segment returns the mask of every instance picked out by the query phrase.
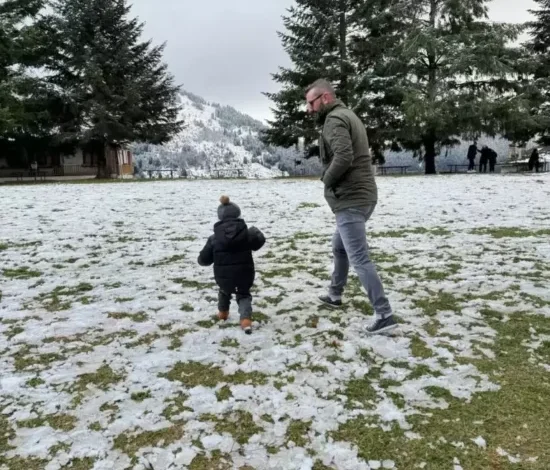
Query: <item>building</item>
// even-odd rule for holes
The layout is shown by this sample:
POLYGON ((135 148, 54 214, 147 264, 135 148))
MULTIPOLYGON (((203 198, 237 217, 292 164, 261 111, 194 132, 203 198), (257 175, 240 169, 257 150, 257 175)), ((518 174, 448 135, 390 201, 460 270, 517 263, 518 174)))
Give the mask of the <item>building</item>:
POLYGON ((0 147, 0 178, 10 178, 16 176, 20 178, 34 177, 33 162, 37 163, 39 174, 48 179, 65 178, 75 178, 79 179, 94 178, 133 178, 134 172, 134 164, 132 155, 129 149, 123 145, 113 144, 108 144, 104 147, 95 143, 71 148, 67 146, 56 148, 49 147, 47 142, 34 141, 32 145, 18 146, 14 140, 10 146, 5 144, 0 147))

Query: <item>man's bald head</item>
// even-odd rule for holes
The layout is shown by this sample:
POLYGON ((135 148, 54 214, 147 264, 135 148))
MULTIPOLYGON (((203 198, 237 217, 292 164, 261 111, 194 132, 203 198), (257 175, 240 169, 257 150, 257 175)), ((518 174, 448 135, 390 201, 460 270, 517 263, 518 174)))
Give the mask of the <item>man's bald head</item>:
POLYGON ((325 93, 329 95, 335 99, 336 95, 333 85, 325 79, 318 79, 306 88, 306 96, 310 91, 314 91, 317 94, 321 93, 325 93))
POLYGON ((336 100, 336 94, 334 88, 331 83, 324 79, 318 79, 307 87, 305 95, 307 104, 307 111, 311 114, 320 112, 328 105, 332 103, 336 100))

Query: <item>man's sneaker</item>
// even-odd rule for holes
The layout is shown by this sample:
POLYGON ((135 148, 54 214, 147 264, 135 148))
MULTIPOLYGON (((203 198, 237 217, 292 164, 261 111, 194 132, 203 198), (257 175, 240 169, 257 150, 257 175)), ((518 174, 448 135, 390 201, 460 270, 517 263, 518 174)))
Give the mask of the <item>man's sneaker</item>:
POLYGON ((365 330, 368 335, 373 335, 386 333, 394 329, 398 326, 393 317, 394 316, 390 316, 383 319, 376 319, 375 322, 367 326, 365 330))
POLYGON ((252 326, 251 328, 252 323, 250 319, 245 318, 240 320, 240 325, 243 331, 247 334, 251 334, 252 332, 252 326))
POLYGON ((342 302, 340 299, 334 300, 329 296, 325 295, 323 296, 318 297, 318 300, 324 304, 332 308, 338 308, 342 307, 342 302))
POLYGON ((225 321, 228 319, 229 315, 229 311, 219 311, 217 316, 219 320, 225 321))

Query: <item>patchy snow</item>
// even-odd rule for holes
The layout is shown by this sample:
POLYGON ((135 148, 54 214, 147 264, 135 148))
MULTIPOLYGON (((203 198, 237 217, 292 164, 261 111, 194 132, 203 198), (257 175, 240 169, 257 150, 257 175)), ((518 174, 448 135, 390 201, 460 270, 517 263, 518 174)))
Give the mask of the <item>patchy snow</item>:
MULTIPOLYGON (((528 277, 537 262, 550 263, 550 248, 542 237, 498 239, 483 231, 488 228, 513 227, 534 231, 547 228, 550 177, 544 175, 379 178, 380 202, 368 227, 371 247, 392 304, 403 323, 396 335, 367 338, 362 330, 369 319, 356 303, 335 315, 318 309, 315 297, 324 292, 331 267, 330 237, 334 229, 333 215, 324 203, 320 181, 176 181, 141 184, 47 185, 1 188, 0 268, 0 412, 13 431, 6 456, 45 458, 49 470, 57 469, 76 458, 92 457, 96 469, 129 467, 131 443, 139 435, 160 436, 137 446, 134 455, 157 468, 185 468, 198 456, 226 455, 236 467, 310 469, 317 461, 338 469, 398 468, 394 454, 365 456, 354 444, 333 438, 342 425, 364 415, 386 431, 398 426, 410 440, 424 439, 412 426, 410 417, 448 407, 448 396, 468 403, 476 394, 499 390, 498 378, 484 374, 467 360, 493 358, 495 333, 479 312, 487 305, 513 313, 508 304, 526 294, 550 301, 548 289, 528 277), (258 272, 254 294, 254 312, 262 314, 251 337, 241 333, 234 303, 229 323, 221 326, 211 319, 218 306, 211 268, 200 268, 195 261, 214 224, 219 195, 228 194, 241 208, 244 219, 267 234, 267 244, 255 257, 258 272), (418 305, 440 290, 462 299, 458 312, 451 307, 426 315, 418 305), (372 385, 372 406, 346 395, 346 387, 354 380, 366 380, 372 385), (243 440, 227 424, 246 416, 249 433, 243 440), (494 291, 504 291, 500 299, 479 300, 494 291), (511 251, 533 261, 512 262, 511 251), (178 371, 177 364, 193 364, 199 369, 178 371), (292 422, 304 429, 292 440, 292 422), (454 262, 455 268, 440 278, 432 273, 447 272, 454 262), (484 243, 504 251, 485 251, 484 243), (409 271, 390 275, 398 267, 409 271), (412 353, 421 346, 427 354, 412 353), (436 321, 436 332, 426 333, 436 321), (520 290, 507 289, 517 283, 520 290)), ((546 336, 533 330, 532 342, 526 346, 535 356, 546 336)), ((455 443, 456 449, 488 446, 481 436, 467 443, 455 443)), ((366 297, 349 289, 348 302, 363 302, 366 297)), ((550 316, 550 303, 537 309, 537 315, 550 316)), ((518 457, 497 451, 512 462, 518 457)), ((460 468, 459 457, 448 468, 460 468)))
POLYGON ((506 451, 499 447, 498 447, 496 451, 498 455, 505 457, 509 460, 510 463, 519 463, 523 460, 520 457, 511 455, 506 451))
POLYGON ((486 448, 487 445, 485 440, 483 437, 479 436, 476 438, 471 440, 475 443, 475 444, 482 448, 486 448))

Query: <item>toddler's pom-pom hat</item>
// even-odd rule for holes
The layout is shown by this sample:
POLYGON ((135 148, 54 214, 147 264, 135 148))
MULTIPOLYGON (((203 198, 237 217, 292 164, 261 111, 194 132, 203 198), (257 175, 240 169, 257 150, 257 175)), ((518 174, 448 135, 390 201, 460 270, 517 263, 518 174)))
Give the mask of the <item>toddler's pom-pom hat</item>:
POLYGON ((238 205, 230 201, 229 197, 223 194, 220 198, 220 205, 218 208, 218 216, 219 220, 234 219, 238 219, 241 215, 241 211, 238 205))

